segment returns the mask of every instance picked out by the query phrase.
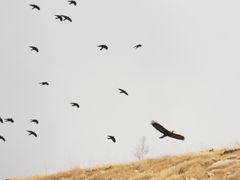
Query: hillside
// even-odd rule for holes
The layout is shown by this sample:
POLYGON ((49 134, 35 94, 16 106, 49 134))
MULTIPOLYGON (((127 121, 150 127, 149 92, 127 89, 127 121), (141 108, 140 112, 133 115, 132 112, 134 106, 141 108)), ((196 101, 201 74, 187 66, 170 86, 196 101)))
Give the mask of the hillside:
POLYGON ((235 148, 223 149, 212 149, 205 151, 190 153, 183 154, 172 156, 165 156, 124 164, 113 164, 98 166, 90 168, 80 169, 82 168, 76 168, 63 172, 56 173, 47 175, 40 175, 31 177, 17 178, 11 178, 14 180, 126 180, 146 180, 148 179, 155 180, 205 180, 203 179, 213 180, 229 179, 230 180, 240 180, 240 147, 233 147, 235 148))

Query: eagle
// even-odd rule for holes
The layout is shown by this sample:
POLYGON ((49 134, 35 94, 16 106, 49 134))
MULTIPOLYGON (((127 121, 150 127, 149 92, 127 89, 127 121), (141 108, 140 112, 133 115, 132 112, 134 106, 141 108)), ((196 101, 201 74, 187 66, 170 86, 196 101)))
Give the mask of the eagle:
POLYGON ((39 51, 39 49, 37 47, 33 46, 29 46, 32 52, 33 51, 34 51, 38 53, 39 51))
POLYGON ((115 144, 116 140, 115 137, 110 135, 106 135, 109 137, 106 139, 109 139, 113 141, 115 144))
POLYGON ((175 134, 174 131, 170 131, 168 130, 158 123, 154 121, 151 121, 151 125, 156 129, 162 133, 164 134, 160 137, 158 138, 163 138, 168 136, 169 137, 181 140, 184 140, 185 138, 185 137, 179 134, 175 134))
POLYGON ((37 137, 37 134, 34 132, 29 130, 26 132, 30 133, 27 135, 32 135, 36 137, 37 137))
POLYGON ((138 45, 134 46, 135 49, 142 47, 142 45, 140 44, 136 44, 138 45))
POLYGON ((104 50, 108 50, 108 46, 104 44, 100 45, 97 46, 101 49, 100 50, 106 49, 104 50))
POLYGON ((7 118, 6 117, 5 122, 9 122, 14 123, 14 120, 11 118, 7 118))
POLYGON ((64 17, 63 21, 68 20, 70 22, 72 22, 72 19, 69 17, 65 15, 61 15, 62 17, 63 19, 64 17))
POLYGON ((128 93, 124 90, 119 88, 117 89, 121 92, 118 93, 124 93, 122 94, 128 95, 128 93))
POLYGON ((60 15, 55 15, 55 19, 60 19, 58 20, 63 21, 63 17, 60 15))
POLYGON ((40 122, 36 119, 30 119, 31 124, 32 123, 34 123, 38 124, 40 122))
POLYGON ((75 7, 77 4, 78 3, 74 0, 70 0, 68 1, 70 6, 72 3, 75 7))
POLYGON ((34 4, 30 4, 30 7, 31 5, 32 9, 35 9, 40 10, 40 7, 38 5, 34 4))
POLYGON ((47 82, 40 82, 39 84, 43 86, 43 85, 47 85, 48 87, 49 83, 47 82))
POLYGON ((80 107, 78 103, 71 102, 73 103, 69 103, 74 107, 74 106, 78 108, 80 107))
POLYGON ((4 137, 0 135, 0 139, 2 139, 5 143, 5 138, 4 137))

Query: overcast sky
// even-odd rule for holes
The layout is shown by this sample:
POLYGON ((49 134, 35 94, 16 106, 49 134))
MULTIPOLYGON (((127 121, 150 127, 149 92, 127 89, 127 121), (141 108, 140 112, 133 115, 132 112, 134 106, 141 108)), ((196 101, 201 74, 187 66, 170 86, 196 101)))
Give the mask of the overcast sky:
POLYGON ((12 176, 21 176, 58 171, 77 166, 83 167, 106 163, 124 162, 136 160, 132 153, 142 136, 146 136, 150 151, 147 157, 192 151, 215 147, 228 146, 240 142, 239 120, 240 96, 240 52, 240 20, 239 1, 213 0, 122 0, 118 1, 106 0, 79 0, 76 7, 68 5, 66 0, 21 1, 17 0, 8 0, 0 2, 0 80, 1 84, 0 99, 0 118, 14 118, 15 123, 0 123, 0 135, 5 136, 6 142, 0 141, 0 178, 12 176), (184 135, 187 140, 183 141, 168 138, 158 139, 161 134, 150 125, 150 120, 155 120, 169 129, 184 135), (74 22, 61 22, 55 19, 54 14, 64 14, 70 16, 74 22), (41 7, 40 11, 30 9, 29 3, 36 3, 41 7), (99 51, 98 44, 108 44, 108 51, 99 51), (106 139, 108 134, 115 136, 117 140, 115 144, 106 139), (32 45, 38 47, 40 52, 35 54, 28 48, 32 45), (127 90, 130 96, 119 94, 118 87, 127 90), (39 137, 28 136, 27 130, 34 130, 39 137), (70 102, 77 102, 81 105, 79 109, 71 107, 70 102), (40 122, 37 126, 28 121, 34 117, 40 122), (38 85, 42 81, 47 81, 51 84, 47 87, 38 85), (139 43, 144 46, 136 50, 132 47, 139 43))

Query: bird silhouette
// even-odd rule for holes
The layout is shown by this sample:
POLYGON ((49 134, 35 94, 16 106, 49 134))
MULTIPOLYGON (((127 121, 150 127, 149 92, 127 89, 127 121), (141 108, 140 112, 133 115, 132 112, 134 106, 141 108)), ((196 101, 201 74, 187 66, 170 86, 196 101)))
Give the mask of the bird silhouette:
POLYGON ((109 139, 113 141, 115 144, 116 140, 115 137, 110 135, 106 135, 109 137, 106 139, 109 139))
POLYGON ((121 92, 118 93, 124 93, 122 94, 128 95, 128 93, 124 90, 119 88, 117 89, 121 92))
POLYGON ((14 120, 11 118, 7 118, 6 117, 5 122, 9 122, 14 123, 14 120))
POLYGON ((3 120, 0 116, 0 123, 3 123, 3 120))
POLYGON ((0 139, 2 139, 5 143, 5 138, 4 137, 0 135, 0 139))
POLYGON ((39 51, 39 49, 37 47, 33 46, 29 46, 32 52, 33 51, 34 51, 38 53, 39 51))
POLYGON ((48 86, 50 84, 47 82, 41 82, 39 83, 41 86, 46 85, 48 86))
POLYGON ((62 17, 63 19, 64 17, 63 21, 68 20, 70 22, 72 22, 72 19, 69 17, 65 15, 61 15, 62 17))
POLYGON ((137 45, 133 47, 136 49, 137 49, 143 46, 141 44, 137 44, 137 45))
POLYGON ((32 135, 36 137, 37 137, 37 134, 34 132, 29 130, 26 132, 30 133, 27 135, 32 135))
POLYGON ((100 50, 104 50, 102 49, 108 50, 108 46, 104 44, 100 45, 97 46, 100 47, 100 50))
POLYGON ((40 122, 36 119, 30 119, 31 124, 32 123, 34 123, 38 124, 40 122))
POLYGON ((74 102, 70 103, 72 106, 73 108, 74 106, 78 108, 80 107, 78 103, 75 103, 74 102))
POLYGON ((170 131, 168 130, 158 123, 154 121, 151 121, 151 125, 156 129, 162 133, 164 134, 160 137, 158 138, 163 138, 168 136, 169 137, 181 140, 184 140, 185 138, 185 137, 179 134, 175 134, 174 131, 170 131))
POLYGON ((31 5, 32 9, 35 9, 40 10, 40 7, 38 5, 34 4, 30 4, 30 7, 31 5))
POLYGON ((60 15, 55 15, 55 19, 60 19, 58 20, 63 21, 63 17, 60 15))
POLYGON ((70 6, 72 3, 75 7, 77 4, 77 2, 73 0, 70 0, 68 1, 70 6))

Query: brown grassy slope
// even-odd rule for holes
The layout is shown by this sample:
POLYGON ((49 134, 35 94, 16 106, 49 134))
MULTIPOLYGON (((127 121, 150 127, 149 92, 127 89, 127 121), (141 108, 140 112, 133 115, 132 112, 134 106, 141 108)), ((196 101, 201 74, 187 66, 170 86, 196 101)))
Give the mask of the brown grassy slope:
POLYGON ((41 176, 18 178, 12 179, 17 180, 149 180, 147 179, 156 180, 184 180, 189 178, 194 177, 199 180, 205 180, 203 179, 214 180, 220 180, 224 179, 235 180, 240 180, 240 147, 236 147, 229 149, 223 149, 213 150, 213 149, 206 151, 192 153, 188 153, 174 156, 164 156, 152 159, 148 159, 136 162, 124 164, 107 165, 97 166, 96 167, 83 169, 79 168, 75 168, 65 172, 63 172, 41 176))

